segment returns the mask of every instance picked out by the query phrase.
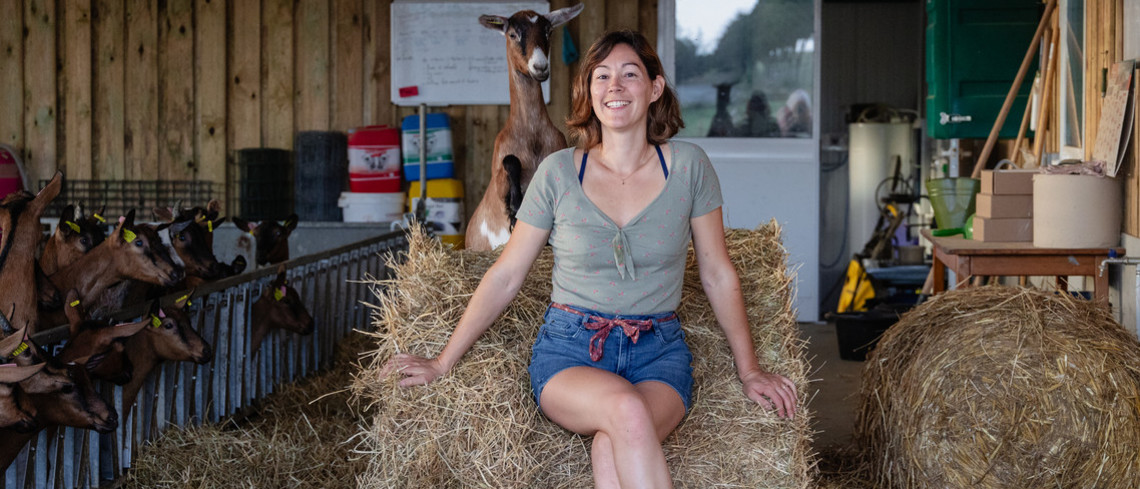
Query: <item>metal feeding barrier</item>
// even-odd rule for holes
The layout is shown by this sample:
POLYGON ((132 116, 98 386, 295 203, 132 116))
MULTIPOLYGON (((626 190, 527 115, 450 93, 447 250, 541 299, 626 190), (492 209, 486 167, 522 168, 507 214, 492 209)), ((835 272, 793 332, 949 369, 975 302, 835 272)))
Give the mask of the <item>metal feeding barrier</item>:
MULTIPOLYGON (((185 362, 164 362, 151 373, 129 413, 121 409, 122 389, 108 382, 99 382, 97 387, 105 399, 113 401, 121 423, 115 431, 105 434, 74 428, 43 429, 20 454, 0 480, 0 489, 27 488, 95 488, 121 477, 142 445, 160 436, 166 429, 213 423, 242 412, 283 384, 292 382, 332 364, 336 343, 356 328, 364 328, 369 318, 367 307, 361 303, 369 299, 370 286, 362 281, 368 276, 384 279, 388 274, 382 253, 407 249, 406 237, 402 230, 285 262, 289 283, 297 288, 316 325, 313 333, 305 336, 279 331, 269 334, 256 355, 251 355, 250 334, 251 305, 277 273, 277 267, 268 267, 198 287, 191 299, 190 316, 195 329, 215 350, 214 360, 201 365, 185 362)), ((66 326, 39 333, 33 339, 39 344, 57 347, 68 335, 66 326)), ((145 306, 139 305, 123 311, 117 319, 141 318, 145 306)))

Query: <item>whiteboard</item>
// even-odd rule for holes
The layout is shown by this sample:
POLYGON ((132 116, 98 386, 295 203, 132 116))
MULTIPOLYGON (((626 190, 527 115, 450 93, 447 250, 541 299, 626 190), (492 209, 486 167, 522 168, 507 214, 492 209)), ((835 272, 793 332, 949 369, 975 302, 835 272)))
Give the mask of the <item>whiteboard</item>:
MULTIPOLYGON (((391 99, 394 104, 404 106, 424 104, 444 105, 509 104, 509 84, 505 36, 482 26, 478 20, 480 15, 489 14, 507 17, 520 10, 532 10, 539 13, 549 13, 548 1, 489 2, 469 1, 405 1, 391 3, 391 99), (419 95, 401 97, 400 88, 415 87, 419 95)), ((549 80, 541 85, 545 101, 550 101, 549 80)))

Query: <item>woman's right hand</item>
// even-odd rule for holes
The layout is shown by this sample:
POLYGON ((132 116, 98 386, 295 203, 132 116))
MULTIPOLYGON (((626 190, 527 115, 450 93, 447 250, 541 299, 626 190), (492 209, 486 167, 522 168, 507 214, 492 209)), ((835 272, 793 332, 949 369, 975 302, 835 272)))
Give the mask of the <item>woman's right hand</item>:
POLYGON ((380 372, 380 378, 385 378, 394 371, 399 373, 403 377, 399 382, 399 386, 404 387, 419 385, 425 385, 432 382, 445 374, 447 371, 437 358, 428 358, 407 354, 397 354, 388 361, 380 372))

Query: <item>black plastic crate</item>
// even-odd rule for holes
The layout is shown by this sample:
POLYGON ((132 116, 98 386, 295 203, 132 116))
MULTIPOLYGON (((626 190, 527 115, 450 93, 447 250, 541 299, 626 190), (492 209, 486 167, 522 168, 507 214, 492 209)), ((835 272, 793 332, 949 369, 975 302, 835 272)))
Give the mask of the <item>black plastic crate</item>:
MULTIPOLYGON (((59 217, 66 205, 79 203, 87 209, 99 209, 105 206, 104 215, 109 219, 115 219, 133 209, 142 221, 151 220, 153 207, 169 207, 181 202, 184 207, 199 205, 204 206, 207 202, 215 197, 214 184, 209 181, 114 180, 78 180, 65 178, 59 195, 45 210, 44 217, 59 217)), ((50 180, 40 180, 40 189, 48 184, 50 180)))
POLYGON ((291 151, 283 149, 269 148, 249 148, 237 150, 240 182, 239 186, 240 192, 239 200, 241 217, 250 221, 273 220, 282 220, 294 212, 294 170, 291 151))
POLYGON ((912 304, 881 304, 865 312, 837 314, 833 316, 835 322, 840 358, 844 360, 855 361, 864 361, 867 355, 876 345, 880 337, 893 325, 898 321, 900 315, 914 305, 912 304))

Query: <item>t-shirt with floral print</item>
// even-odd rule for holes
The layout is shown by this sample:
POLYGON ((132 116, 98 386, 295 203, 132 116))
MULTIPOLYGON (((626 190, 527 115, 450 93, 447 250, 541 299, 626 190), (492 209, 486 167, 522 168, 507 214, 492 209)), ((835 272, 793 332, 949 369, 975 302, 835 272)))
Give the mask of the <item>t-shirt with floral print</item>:
POLYGON ((679 306, 686 256, 691 236, 690 219, 704 215, 720 207, 723 203, 719 182, 707 155, 698 145, 680 141, 671 141, 661 150, 671 151, 672 159, 665 185, 656 198, 621 229, 587 197, 578 179, 578 162, 574 161, 574 147, 552 153, 538 166, 516 215, 519 220, 539 228, 550 230, 549 243, 552 247, 554 257, 552 301, 612 314, 641 315, 673 311, 679 306))

